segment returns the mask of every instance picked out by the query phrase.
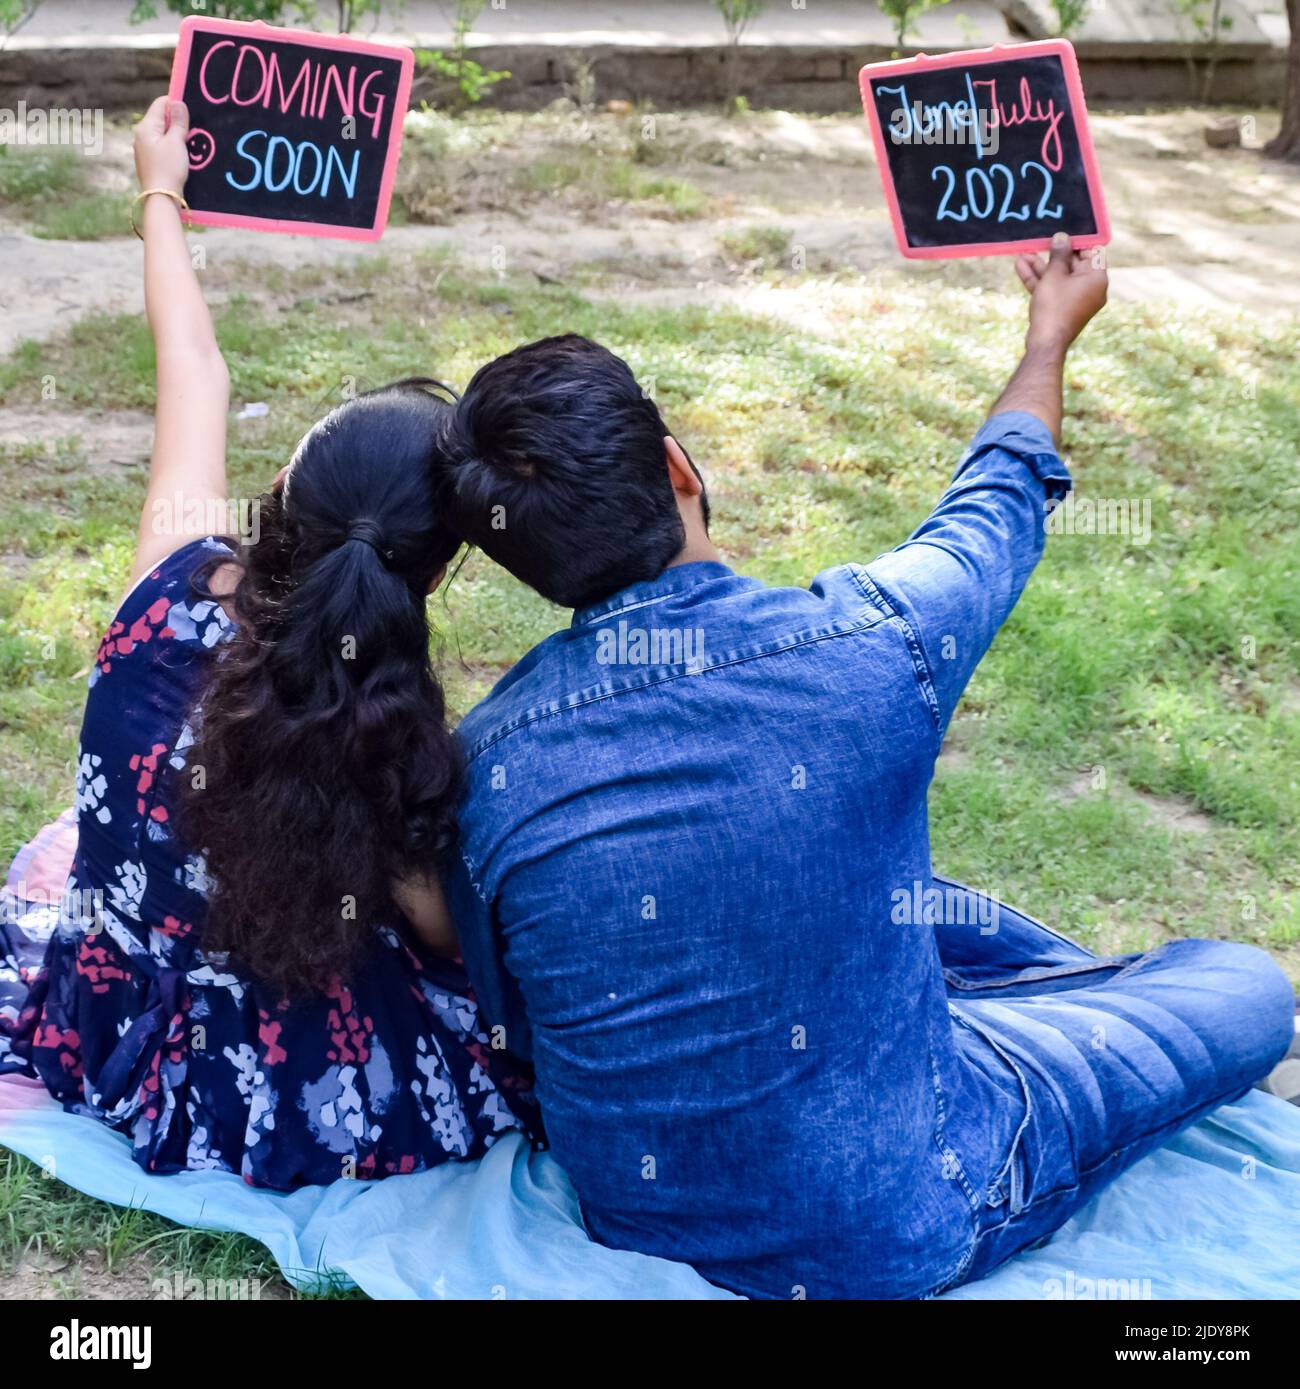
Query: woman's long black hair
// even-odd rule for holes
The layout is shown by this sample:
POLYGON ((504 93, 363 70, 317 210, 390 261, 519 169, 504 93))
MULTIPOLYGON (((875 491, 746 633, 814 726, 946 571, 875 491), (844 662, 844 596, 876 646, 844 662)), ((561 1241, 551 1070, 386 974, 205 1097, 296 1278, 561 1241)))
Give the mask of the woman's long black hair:
MULTIPOLYGON (((261 497, 259 536, 236 557, 243 571, 232 596, 238 627, 221 652, 199 701, 192 749, 182 808, 185 837, 203 850, 211 890, 202 936, 205 953, 227 952, 233 965, 289 995, 322 988, 347 974, 366 938, 393 913, 393 879, 434 872, 451 845, 462 766, 457 743, 446 727, 444 697, 431 665, 425 600, 429 585, 458 549, 458 540, 436 515, 437 445, 448 408, 429 381, 411 380, 360 396, 331 411, 302 440, 282 486, 261 497)), ((217 560, 195 581, 209 595, 217 560)))

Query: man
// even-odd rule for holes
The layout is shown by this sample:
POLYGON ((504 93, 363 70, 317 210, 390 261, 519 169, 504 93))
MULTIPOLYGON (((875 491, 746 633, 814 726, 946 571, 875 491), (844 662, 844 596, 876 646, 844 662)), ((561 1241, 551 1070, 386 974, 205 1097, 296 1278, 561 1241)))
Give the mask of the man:
POLYGON ((925 795, 945 729, 964 686, 1027 582, 1044 544, 1044 513, 1071 485, 1058 451, 1065 351, 1106 299, 1106 274, 1066 244, 1017 265, 1031 295, 1025 355, 934 512, 905 544, 871 563, 828 569, 807 589, 772 589, 730 571, 710 542, 704 483, 622 361, 580 337, 535 342, 484 366, 468 388, 449 435, 448 503, 464 536, 551 600, 576 609, 570 626, 530 651, 463 723, 470 777, 451 892, 467 965, 499 1040, 534 1063, 552 1150, 574 1182, 591 1235, 606 1244, 690 1262, 718 1285, 765 1297, 924 1296, 977 1276, 1054 1230, 1098 1188, 1181 1127, 1244 1091, 1284 1053, 1292 1030, 1292 991, 1265 953, 1227 942, 1178 941, 1148 955, 1101 959, 1014 911, 933 876, 925 795))

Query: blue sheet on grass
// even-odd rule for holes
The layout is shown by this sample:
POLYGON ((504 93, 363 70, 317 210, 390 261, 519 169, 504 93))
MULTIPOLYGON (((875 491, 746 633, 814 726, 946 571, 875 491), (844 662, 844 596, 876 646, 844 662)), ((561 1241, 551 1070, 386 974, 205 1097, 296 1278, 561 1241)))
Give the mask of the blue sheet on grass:
MULTIPOLYGON (((482 1161, 369 1183, 350 1180, 284 1195, 251 1188, 231 1174, 201 1171, 162 1177, 144 1175, 131 1159, 127 1140, 91 1120, 67 1114, 36 1085, 0 1079, 0 1143, 42 1164, 62 1181, 98 1199, 146 1209, 185 1225, 243 1232, 266 1244, 289 1282, 302 1286, 351 1283, 377 1298, 724 1298, 730 1295, 708 1284, 686 1265, 600 1247, 584 1234, 575 1196, 558 1164, 513 1135, 500 1141, 482 1161)), ((957 1298, 1290 1297, 1300 1292, 1300 1108, 1254 1091, 1240 1103, 1225 1107, 1128 1172, 1065 1226, 1049 1245, 1019 1257, 983 1281, 948 1294, 957 1298)))

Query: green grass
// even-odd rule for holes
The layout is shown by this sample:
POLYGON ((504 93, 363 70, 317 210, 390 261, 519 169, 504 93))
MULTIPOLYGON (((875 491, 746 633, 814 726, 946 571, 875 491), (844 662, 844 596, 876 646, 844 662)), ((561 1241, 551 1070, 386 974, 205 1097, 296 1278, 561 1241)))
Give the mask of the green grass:
POLYGON ((516 186, 528 192, 553 195, 564 190, 574 190, 584 201, 601 202, 612 200, 650 204, 665 215, 684 220, 704 216, 709 201, 698 186, 685 179, 652 173, 626 157, 601 151, 584 152, 520 166, 515 175, 516 186))
MULTIPOLYGON (((930 796, 937 867, 982 885, 1102 950, 1148 947, 1177 933, 1230 937, 1270 946, 1295 974, 1299 939, 1300 602, 1296 446, 1300 433, 1300 329, 1114 304, 1084 337, 1068 367, 1066 445, 1082 496, 1150 502, 1150 544, 1115 536, 1060 535, 962 701, 930 796), (1200 832, 1170 822, 1170 807, 1209 817, 1200 832)), ((626 357, 705 472, 713 498, 715 539, 738 567, 772 583, 807 583, 821 567, 879 554, 923 518, 1012 366, 1022 331, 1023 301, 931 275, 845 285, 821 336, 706 304, 668 311, 517 280, 470 280, 434 257, 351 270, 334 266, 289 315, 269 307, 279 271, 247 274, 248 295, 217 316, 237 400, 266 400, 271 415, 254 428, 231 422, 231 487, 244 496, 264 487, 305 427, 352 382, 364 386, 416 371, 463 383, 479 362, 522 341, 566 329, 592 334, 626 357), (367 293, 350 318, 342 294, 367 293)), ((68 802, 85 667, 128 569, 140 480, 93 475, 75 438, 48 455, 10 453, 0 464, 0 486, 16 519, 3 540, 10 577, 0 590, 0 855, 6 856, 68 802)), ((567 618, 475 555, 434 607, 451 707, 462 712, 526 649, 567 618)), ((39 408, 46 378, 73 406, 148 407, 153 357, 142 323, 133 317, 90 317, 46 345, 25 344, 0 367, 0 405, 39 408)), ((149 1257, 170 1249, 160 1224, 131 1226, 9 1157, 0 1168, 0 1266, 45 1230, 79 1248, 158 1235, 149 1257)), ((224 1238, 174 1233, 178 1259, 250 1262, 261 1256, 224 1238)), ((776 252, 775 231, 736 249, 776 252)))
POLYGON ((483 109, 455 117, 427 109, 410 114, 404 129, 403 157, 394 190, 393 212, 397 223, 447 223, 457 213, 494 207, 516 214, 529 207, 545 207, 558 201, 587 213, 604 215, 626 203, 651 215, 668 220, 688 220, 708 215, 712 202, 696 182, 644 166, 681 158, 681 141, 638 138, 639 124, 633 121, 598 121, 579 131, 572 120, 554 112, 526 117, 483 109))
POLYGON ((0 147, 0 202, 8 205, 38 238, 84 240, 130 235, 128 213, 130 194, 112 194, 93 188, 90 178, 91 161, 84 155, 64 147, 0 147))
POLYGON ((85 157, 70 149, 54 146, 2 146, 0 150, 0 198, 8 203, 33 204, 82 191, 85 186, 85 157))
POLYGON ((33 234, 41 238, 59 240, 92 240, 129 234, 128 198, 101 193, 91 193, 62 204, 43 209, 34 221, 33 234))
POLYGON ((724 233, 719 238, 719 245, 731 261, 754 264, 770 268, 779 266, 787 260, 791 234, 787 228, 771 226, 749 226, 724 233))
MULTIPOLYGON (((1012 884, 1041 915, 1067 928, 1084 913, 1106 924, 1095 944, 1190 930, 1262 939, 1295 931, 1297 715, 1296 496, 1291 472, 1300 395, 1294 328, 1262 341, 1257 329, 1193 316, 1172 329, 1163 315, 1113 306, 1089 333, 1070 364, 1067 444, 1084 496, 1149 501, 1154 522, 1147 546, 1113 536, 1055 535, 1032 587, 973 682, 954 725, 968 759, 941 774, 934 793, 937 859, 971 876, 1012 884), (1112 785, 1180 799, 1215 818, 1206 843, 1167 832, 1133 800, 1059 797, 1078 767, 1103 765, 1112 785), (1236 929, 1242 883, 1260 903, 1286 900, 1236 929), (1241 387, 1257 360, 1275 364, 1250 400, 1241 387), (1116 844, 1143 846, 1126 878, 1116 844), (1024 813, 989 817, 1001 798, 1024 813)), ((463 382, 478 361, 519 341, 566 328, 594 334, 627 357, 708 471, 720 544, 745 568, 772 582, 805 582, 825 564, 886 549, 922 517, 1013 361, 1019 303, 999 296, 947 294, 914 286, 867 291, 827 341, 792 336, 784 325, 716 309, 648 310, 589 300, 562 288, 441 276, 438 298, 411 312, 394 276, 370 271, 364 337, 326 302, 286 317, 237 301, 217 317, 237 399, 268 400, 272 419, 251 438, 232 425, 232 483, 243 495, 260 488, 347 379, 370 385, 417 368, 463 382)), ((6 853, 31 829, 32 788, 74 719, 83 691, 75 679, 127 563, 137 495, 134 481, 81 477, 73 453, 63 465, 7 460, 4 483, 26 519, 16 532, 31 569, 0 598, 6 740, 26 758, 20 815, 5 817, 6 853), (52 631, 59 657, 41 655, 52 631)), ((453 705, 461 710, 561 616, 475 555, 437 604, 453 705)), ((43 348, 25 347, 0 369, 0 402, 36 404, 42 377, 54 376, 71 402, 147 407, 151 394, 152 351, 139 319, 94 317, 43 348)))
POLYGON ((26 1267, 54 1271, 49 1285, 58 1297, 77 1298, 88 1294, 80 1264, 92 1265, 97 1273, 120 1284, 115 1294, 136 1297, 174 1296, 178 1281, 196 1280, 218 1296, 331 1298, 360 1296, 334 1276, 319 1270, 302 1270, 305 1289, 292 1293, 266 1247, 244 1235, 183 1227, 139 1209, 111 1207, 61 1183, 43 1167, 5 1149, 0 1149, 0 1273, 26 1267))

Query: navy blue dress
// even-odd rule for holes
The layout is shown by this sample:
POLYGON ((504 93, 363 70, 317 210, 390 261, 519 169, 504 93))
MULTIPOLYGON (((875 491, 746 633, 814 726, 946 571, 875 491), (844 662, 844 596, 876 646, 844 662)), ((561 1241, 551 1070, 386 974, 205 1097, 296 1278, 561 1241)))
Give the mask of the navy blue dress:
POLYGON ((40 935, 40 911, 14 912, 22 887, 10 879, 0 953, 0 1068, 34 1073, 63 1104, 130 1134, 136 1161, 151 1173, 211 1167, 238 1172, 251 1184, 283 1189, 345 1177, 373 1178, 481 1156, 500 1134, 530 1125, 533 1108, 527 1080, 488 1042, 463 967, 423 951, 400 916, 380 931, 350 979, 336 980, 322 997, 289 1002, 201 950, 206 884, 202 855, 176 835, 174 822, 197 692, 231 625, 220 605, 196 597, 190 582, 196 567, 224 547, 210 538, 178 549, 127 596, 97 650, 82 730, 77 781, 77 845, 67 891, 52 907, 41 962, 24 967, 21 956, 40 935))

